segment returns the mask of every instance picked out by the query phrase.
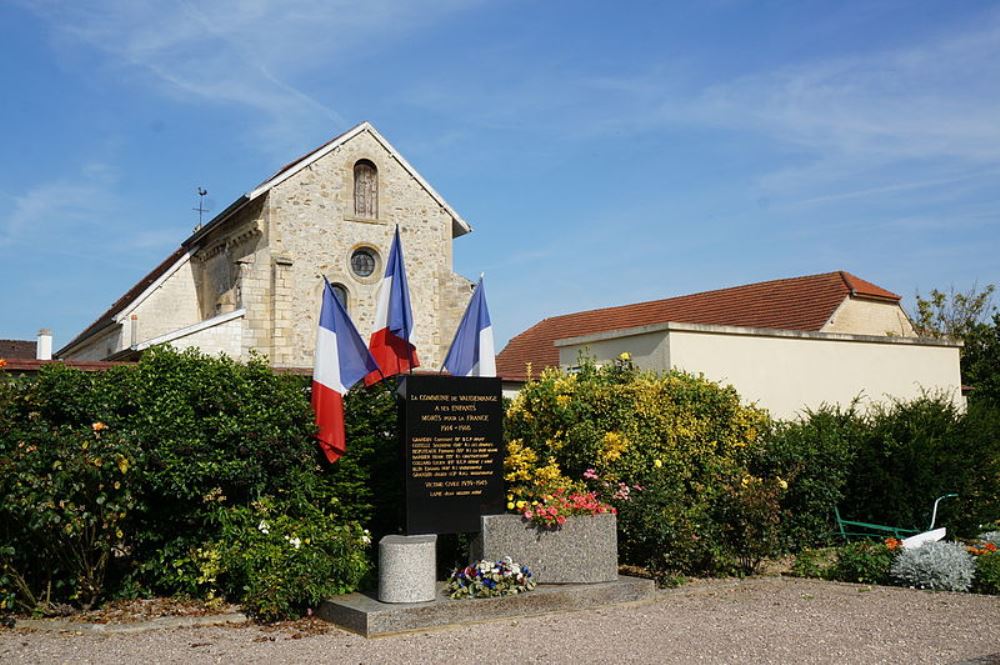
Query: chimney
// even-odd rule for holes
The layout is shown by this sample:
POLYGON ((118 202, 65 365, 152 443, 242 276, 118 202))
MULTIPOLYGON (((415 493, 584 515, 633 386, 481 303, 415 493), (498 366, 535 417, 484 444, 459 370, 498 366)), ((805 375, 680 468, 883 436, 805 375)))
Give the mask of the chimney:
POLYGON ((38 331, 36 346, 36 359, 41 360, 52 360, 52 333, 50 329, 44 328, 38 331))

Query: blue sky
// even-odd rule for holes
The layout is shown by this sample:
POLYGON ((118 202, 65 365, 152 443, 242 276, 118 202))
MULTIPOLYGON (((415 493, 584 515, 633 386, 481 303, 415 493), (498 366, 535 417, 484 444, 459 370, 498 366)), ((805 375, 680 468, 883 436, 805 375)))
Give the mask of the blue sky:
POLYGON ((179 244, 196 224, 196 186, 206 186, 215 213, 281 165, 362 120, 370 120, 476 229, 455 244, 456 269, 470 278, 484 270, 499 344, 544 316, 771 279, 844 269, 901 294, 910 305, 916 291, 1000 282, 1000 5, 974 2, 612 2, 246 0, 159 3, 118 0, 0 3, 3 148, 0 160, 0 338, 32 338, 39 327, 52 327, 58 349, 179 244))

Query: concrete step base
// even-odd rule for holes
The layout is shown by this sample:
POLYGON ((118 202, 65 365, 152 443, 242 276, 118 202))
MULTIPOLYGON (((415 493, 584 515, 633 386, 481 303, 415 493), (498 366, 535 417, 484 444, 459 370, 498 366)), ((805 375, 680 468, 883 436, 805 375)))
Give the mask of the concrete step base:
POLYGON ((444 583, 439 583, 436 600, 419 603, 382 603, 372 594, 353 593, 326 601, 318 608, 317 616, 342 628, 367 637, 372 637, 558 612, 583 610, 601 606, 649 601, 654 598, 655 584, 650 580, 619 575, 617 581, 592 584, 565 584, 539 585, 533 591, 509 597, 453 600, 444 595, 444 583))

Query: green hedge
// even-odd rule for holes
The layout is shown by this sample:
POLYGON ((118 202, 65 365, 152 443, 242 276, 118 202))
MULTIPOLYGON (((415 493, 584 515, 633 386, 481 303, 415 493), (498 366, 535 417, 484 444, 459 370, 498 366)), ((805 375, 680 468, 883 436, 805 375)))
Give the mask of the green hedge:
MULTIPOLYGON (((353 588, 368 567, 363 556, 366 526, 391 523, 391 495, 368 481, 390 465, 395 446, 395 401, 385 388, 353 391, 346 404, 351 454, 334 466, 324 464, 313 441, 313 420, 304 377, 275 375, 261 358, 244 364, 191 352, 154 349, 139 364, 88 374, 53 363, 29 379, 0 374, 0 495, 7 497, 0 508, 0 601, 16 601, 23 610, 69 602, 87 606, 104 597, 155 593, 200 596, 219 594, 246 601, 246 563, 236 555, 255 556, 255 541, 232 540, 249 531, 222 527, 266 504, 307 531, 327 533, 325 525, 342 525, 337 546, 327 537, 327 552, 353 563, 326 584, 340 590, 353 588)), ((313 601, 308 588, 285 590, 288 597, 259 613, 273 617, 313 601)), ((335 561, 325 571, 341 570, 335 561)))
POLYGON ((782 500, 784 545, 788 550, 830 543, 835 530, 833 506, 838 506, 844 519, 924 530, 929 526, 934 499, 948 493, 958 493, 960 497, 941 501, 937 524, 947 526, 951 535, 971 537, 1000 514, 1000 408, 973 402, 963 414, 946 398, 927 396, 915 400, 879 405, 864 413, 855 408, 824 408, 806 414, 802 420, 776 424, 756 450, 751 465, 757 473, 781 475, 789 480, 789 490, 782 500))

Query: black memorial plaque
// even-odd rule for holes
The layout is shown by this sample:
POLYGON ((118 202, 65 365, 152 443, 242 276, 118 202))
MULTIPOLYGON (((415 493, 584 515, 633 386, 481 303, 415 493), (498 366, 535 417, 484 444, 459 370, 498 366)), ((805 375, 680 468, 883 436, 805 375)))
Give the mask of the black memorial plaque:
POLYGON ((494 378, 456 377, 437 375, 408 375, 400 389, 404 399, 404 429, 405 533, 409 535, 479 532, 481 515, 502 513, 504 508, 502 417, 501 380, 494 378))

